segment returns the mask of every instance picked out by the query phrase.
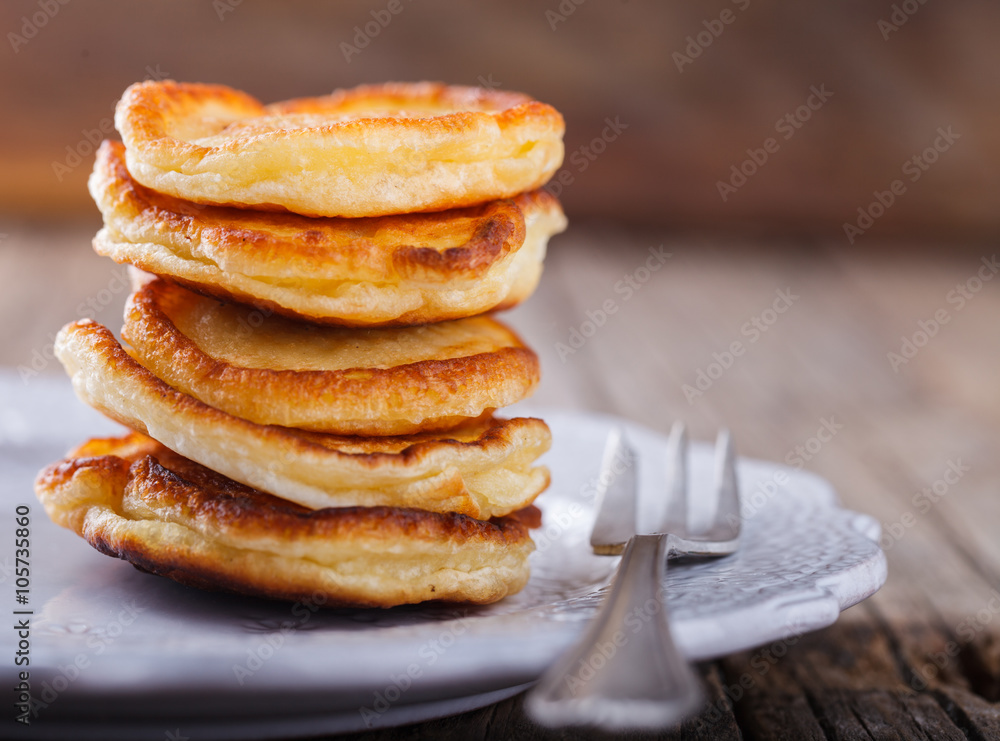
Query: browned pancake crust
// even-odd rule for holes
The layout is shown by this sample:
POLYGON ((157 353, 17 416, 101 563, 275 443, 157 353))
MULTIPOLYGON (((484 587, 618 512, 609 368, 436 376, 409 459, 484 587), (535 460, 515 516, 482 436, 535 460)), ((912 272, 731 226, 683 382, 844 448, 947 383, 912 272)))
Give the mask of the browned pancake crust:
MULTIPOLYGON (((401 435, 448 429, 491 410, 512 404, 529 396, 539 381, 538 357, 507 327, 488 317, 469 318, 435 326, 434 333, 443 333, 448 345, 442 348, 442 357, 396 364, 389 367, 351 367, 333 370, 246 367, 212 356, 179 329, 171 317, 191 309, 195 310, 194 326, 210 322, 211 317, 197 308, 208 301, 164 280, 154 280, 139 288, 127 303, 122 334, 137 361, 170 385, 214 407, 253 422, 350 435, 401 435), (462 355, 461 344, 471 331, 474 337, 491 337, 488 351, 462 355)), ((243 323, 246 345, 258 341, 266 324, 268 336, 293 337, 304 346, 314 341, 318 350, 325 345, 348 346, 367 339, 367 330, 308 327, 278 317, 253 317, 247 308, 247 319, 259 318, 258 327, 243 323)), ((377 331, 389 349, 421 331, 418 327, 377 331)))
POLYGON ((137 83, 127 89, 117 107, 115 123, 128 149, 129 169, 139 182, 156 190, 201 203, 293 211, 304 215, 360 217, 453 208, 511 196, 542 186, 562 163, 564 120, 555 109, 518 93, 427 83, 394 83, 364 86, 319 97, 286 101, 265 106, 248 95, 224 86, 167 81, 137 83))
POLYGON ((89 186, 106 224, 93 240, 94 249, 100 254, 170 278, 200 292, 254 305, 262 310, 321 323, 351 326, 397 326, 459 318, 512 306, 529 297, 537 284, 548 238, 566 227, 559 201, 544 191, 525 192, 510 200, 502 200, 431 214, 412 214, 373 218, 315 218, 198 205, 161 194, 137 184, 125 167, 122 144, 106 142, 100 147, 89 186))
POLYGON ((310 218, 299 215, 200 205, 151 190, 135 181, 126 167, 124 144, 106 139, 98 150, 89 190, 113 228, 133 241, 166 231, 187 242, 208 248, 211 259, 224 269, 280 278, 306 274, 318 278, 348 278, 378 282, 403 279, 437 282, 475 280, 523 244, 525 233, 523 210, 535 201, 549 203, 555 199, 544 190, 450 211, 363 218, 310 218), (113 210, 118 216, 108 219, 113 210))
POLYGON ((91 440, 39 473, 35 490, 53 521, 76 532, 102 553, 129 561, 139 568, 193 586, 289 600, 324 597, 329 605, 389 606, 433 599, 487 603, 520 589, 527 577, 527 556, 533 548, 527 530, 540 522, 535 507, 507 517, 482 522, 465 516, 386 507, 309 510, 238 483, 173 453, 149 438, 135 433, 122 438, 91 440))
POLYGON ((252 423, 216 409, 171 388, 129 357, 108 329, 88 319, 68 325, 56 336, 55 353, 67 368, 79 397, 106 415, 227 476, 312 508, 349 505, 411 507, 440 512, 458 512, 479 518, 504 515, 529 505, 549 483, 548 470, 532 464, 550 445, 550 433, 543 421, 526 417, 507 420, 486 417, 446 432, 384 437, 341 436, 252 423))

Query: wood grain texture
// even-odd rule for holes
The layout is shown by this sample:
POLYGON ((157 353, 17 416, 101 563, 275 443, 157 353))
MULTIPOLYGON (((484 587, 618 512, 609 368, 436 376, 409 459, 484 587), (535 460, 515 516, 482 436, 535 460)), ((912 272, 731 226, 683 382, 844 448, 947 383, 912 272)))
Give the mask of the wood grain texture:
MULTIPOLYGON (((846 506, 869 513, 883 524, 890 579, 876 596, 850 609, 830 628, 700 665, 710 698, 703 713, 669 734, 624 735, 620 738, 717 739, 1000 739, 1000 503, 996 482, 1000 480, 1000 389, 994 380, 1000 363, 1000 281, 973 281, 995 248, 972 244, 935 252, 898 249, 849 250, 834 242, 774 244, 675 238, 595 223, 577 225, 554 241, 540 289, 528 303, 504 316, 542 357, 543 381, 534 401, 545 405, 617 413, 664 432, 676 418, 686 420, 696 438, 709 439, 720 424, 730 425, 743 455, 802 464, 833 482, 846 506), (702 395, 687 399, 685 389, 737 341, 744 349, 702 395), (905 363, 894 366, 889 358, 936 316, 947 318, 905 363), (601 323, 580 348, 559 349, 588 322, 601 323), (796 297, 783 312, 768 315, 781 290, 796 297), (816 436, 825 419, 843 426, 824 443, 816 436), (958 303, 951 292, 965 284, 972 298, 958 303), (767 329, 758 335, 748 330, 756 316, 767 329), (656 254, 665 254, 657 269, 644 274, 656 254), (638 289, 624 290, 629 275, 638 289)), ((51 233, 0 223, 0 268, 10 279, 0 297, 0 364, 22 366, 46 341, 46 333, 73 318, 79 304, 107 289, 115 267, 89 253, 90 226, 51 233)), ((524 716, 521 697, 482 710, 406 728, 345 736, 350 739, 588 739, 609 737, 583 730, 546 731, 524 716)), ((115 330, 124 293, 100 307, 115 330)))

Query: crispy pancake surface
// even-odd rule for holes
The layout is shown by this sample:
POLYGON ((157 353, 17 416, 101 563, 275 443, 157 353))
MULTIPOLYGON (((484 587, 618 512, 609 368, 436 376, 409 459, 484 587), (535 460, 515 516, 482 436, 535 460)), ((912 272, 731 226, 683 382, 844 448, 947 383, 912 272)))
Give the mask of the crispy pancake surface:
POLYGON ((310 508, 353 506, 413 507, 436 512, 457 512, 481 519, 505 515, 529 505, 549 483, 549 471, 532 463, 550 446, 550 433, 543 421, 529 418, 502 420, 486 416, 448 432, 388 437, 338 436, 283 427, 261 425, 227 414, 169 386, 131 358, 108 329, 88 319, 67 325, 56 338, 55 352, 69 373, 78 396, 93 407, 138 432, 145 433, 172 450, 230 478, 310 508))
POLYGON ((391 83, 337 91, 327 96, 286 101, 265 106, 247 94, 221 85, 149 81, 129 86, 116 108, 115 124, 127 148, 128 168, 139 182, 158 191, 199 203, 292 211, 303 215, 361 217, 453 208, 511 196, 542 186, 562 163, 564 122, 557 110, 521 94, 430 83, 391 83))
POLYGON ((205 292, 254 304, 265 309, 318 322, 358 326, 421 323, 463 317, 517 304, 531 294, 539 281, 548 238, 564 229, 567 223, 556 198, 541 190, 513 198, 439 213, 358 219, 322 218, 201 206, 155 192, 135 182, 125 165, 123 145, 108 141, 100 147, 88 186, 104 217, 105 226, 93 241, 97 253, 184 283, 205 292))
POLYGON ((139 568, 193 586, 289 600, 320 599, 329 605, 388 606, 434 600, 490 603, 519 590, 528 579, 528 555, 533 549, 527 528, 539 524, 534 506, 505 518, 483 521, 456 514, 438 514, 413 509, 352 507, 310 510, 238 483, 178 455, 145 436, 134 433, 123 438, 91 440, 39 473, 35 492, 53 521, 78 533, 100 552, 123 559, 139 568))
POLYGON ((537 356, 508 328, 488 316, 403 328, 361 329, 319 326, 263 314, 254 308, 201 296, 160 278, 141 287, 128 301, 122 335, 132 356, 161 380, 211 406, 250 421, 346 435, 400 435, 451 428, 491 410, 520 401, 532 392, 540 377, 537 356))

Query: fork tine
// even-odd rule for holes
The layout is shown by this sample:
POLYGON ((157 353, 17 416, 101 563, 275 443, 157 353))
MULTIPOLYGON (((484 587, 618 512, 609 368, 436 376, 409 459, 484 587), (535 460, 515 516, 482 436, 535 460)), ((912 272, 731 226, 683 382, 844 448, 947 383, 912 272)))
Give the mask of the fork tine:
POLYGON ((718 435, 716 446, 715 477, 715 494, 716 498, 712 530, 718 533, 727 534, 726 537, 736 538, 740 531, 740 505, 738 485, 735 468, 735 451, 732 437, 728 429, 723 428, 718 435))
POLYGON ((672 427, 668 443, 667 455, 668 467, 668 480, 667 503, 662 522, 659 527, 651 532, 688 531, 688 508, 687 504, 688 490, 687 460, 688 454, 688 438, 686 426, 678 420, 672 427))
POLYGON ((619 427, 615 427, 609 432, 604 449, 598 483, 597 512, 591 534, 591 544, 595 553, 607 555, 620 554, 629 538, 636 534, 637 484, 637 473, 636 468, 637 454, 619 427))

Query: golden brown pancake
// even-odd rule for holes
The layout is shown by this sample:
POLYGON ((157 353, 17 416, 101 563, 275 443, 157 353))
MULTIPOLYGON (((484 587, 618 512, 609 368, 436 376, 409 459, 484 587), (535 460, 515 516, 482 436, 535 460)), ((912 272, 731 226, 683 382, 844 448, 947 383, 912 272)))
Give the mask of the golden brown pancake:
POLYGON ((159 278, 139 289, 128 301, 122 335, 133 358, 171 386, 211 406, 250 421, 345 435, 400 435, 451 428, 494 409, 520 401, 532 392, 540 377, 537 356, 506 327, 488 316, 403 328, 361 329, 319 326, 263 314, 254 308, 199 295, 159 278))
POLYGON ((301 216, 201 206, 155 192, 136 183, 125 166, 123 145, 107 141, 99 149, 89 188, 103 215, 105 226, 94 239, 94 249, 100 254, 186 284, 202 292, 250 303, 266 310, 320 322, 354 326, 414 324, 470 316, 498 308, 506 308, 526 299, 537 286, 549 237, 563 230, 567 223, 556 198, 542 190, 513 198, 445 212, 361 219, 309 218, 301 216))
POLYGON ((503 420, 487 416, 447 432, 388 437, 347 437, 253 423, 220 411, 168 386, 130 357, 106 328, 88 319, 67 325, 56 338, 55 352, 70 374, 78 396, 93 407, 134 430, 148 435, 172 450, 230 478, 310 508, 353 506, 413 507, 436 512, 457 512, 481 519, 505 515, 529 505, 549 483, 548 470, 532 464, 550 446, 550 432, 542 420, 526 418, 503 420))
POLYGON ((290 600, 309 599, 330 605, 389 606, 435 600, 490 603, 519 590, 528 581, 528 555, 533 549, 527 528, 539 524, 535 507, 499 520, 481 521, 457 514, 440 514, 411 509, 354 507, 310 510, 238 483, 178 455, 146 437, 135 433, 123 438, 91 440, 38 474, 36 493, 53 522, 76 532, 102 553, 129 561, 136 567, 196 587, 290 600))
POLYGON ((154 190, 199 203, 291 211, 302 215, 361 217, 453 208, 511 196, 542 186, 560 166, 563 156, 563 119, 555 109, 518 93, 427 83, 373 85, 337 91, 327 96, 286 101, 265 106, 247 94, 219 85, 148 81, 129 86, 117 106, 115 123, 127 148, 128 169, 139 182, 154 190))

